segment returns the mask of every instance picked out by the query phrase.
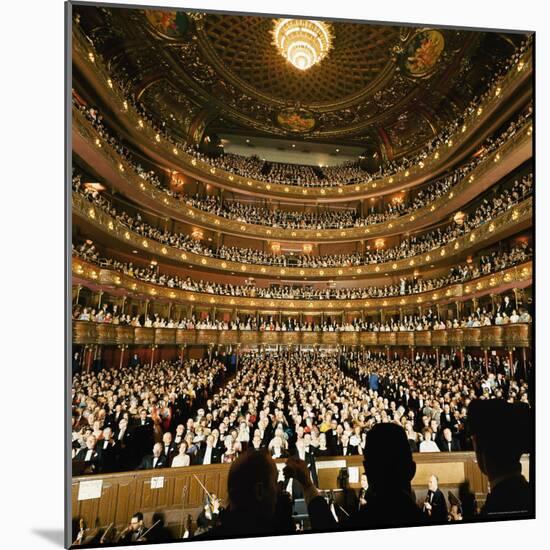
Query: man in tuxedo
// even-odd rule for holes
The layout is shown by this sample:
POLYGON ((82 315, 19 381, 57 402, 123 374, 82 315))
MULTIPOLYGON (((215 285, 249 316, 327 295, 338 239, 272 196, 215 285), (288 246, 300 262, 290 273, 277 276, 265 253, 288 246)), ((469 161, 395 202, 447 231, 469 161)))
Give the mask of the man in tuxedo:
POLYGON ((184 439, 185 433, 185 428, 184 424, 178 424, 175 431, 173 441, 177 448, 184 439))
MULTIPOLYGON (((306 463, 309 472, 315 486, 318 486, 318 475, 316 466, 314 449, 310 444, 310 435, 306 433, 307 438, 297 440, 295 448, 295 453, 291 455, 306 463)), ((295 498, 302 498, 301 495, 295 498)), ((298 490, 301 491, 301 486, 298 490)))
POLYGON ((214 447, 214 435, 208 435, 204 444, 199 450, 198 459, 198 464, 204 465, 215 464, 220 463, 221 455, 218 448, 214 447))
POLYGON ((407 404, 408 409, 413 411, 415 414, 419 411, 420 407, 420 401, 416 390, 412 390, 409 398, 407 404))
POLYGON ((440 418, 440 424, 442 429, 448 428, 452 429, 455 425, 455 420, 453 415, 450 409, 450 405, 447 403, 444 404, 443 412, 440 418))
POLYGON ((442 437, 442 432, 441 427, 436 420, 432 419, 431 421, 430 419, 430 426, 429 426, 432 432, 432 439, 438 446, 439 448, 442 437))
POLYGON ((96 449, 99 455, 100 471, 107 473, 117 471, 117 459, 118 451, 116 441, 113 437, 112 429, 109 427, 103 428, 102 439, 97 442, 96 449))
POLYGON ((95 435, 89 435, 86 440, 86 447, 80 450, 75 457, 73 461, 82 463, 83 473, 90 474, 99 472, 100 466, 100 455, 95 449, 97 441, 95 435))
POLYGON ((506 314, 509 318, 510 317, 512 313, 514 308, 512 304, 509 296, 504 296, 504 301, 501 306, 501 312, 506 314))
POLYGON ((163 449, 163 454, 166 458, 167 466, 170 466, 172 460, 175 455, 178 454, 178 447, 173 443, 172 439, 172 435, 169 431, 163 434, 163 441, 162 445, 163 449))
POLYGON ((105 421, 105 426, 110 426, 114 431, 124 416, 124 412, 122 410, 122 405, 119 403, 117 403, 112 411, 106 416, 105 421))
POLYGON ((155 469, 164 468, 168 467, 167 459, 163 452, 163 445, 160 443, 156 443, 153 447, 153 453, 144 457, 141 462, 137 468, 138 470, 145 469, 155 469))
POLYGON ((358 511, 365 509, 367 505, 368 493, 368 482, 366 474, 362 472, 360 481, 361 487, 358 494, 358 511))
POLYGON ((114 436, 116 443, 118 469, 122 471, 127 469, 131 469, 136 466, 135 455, 132 458, 133 442, 132 434, 128 427, 128 422, 126 418, 122 418, 119 422, 116 430, 114 436))
POLYGON ((468 406, 468 428, 480 470, 488 477, 490 490, 481 513, 482 517, 507 518, 525 518, 534 517, 534 495, 531 485, 522 474, 521 459, 522 454, 531 452, 531 435, 533 427, 531 422, 529 405, 525 403, 509 403, 501 399, 487 400, 474 399, 468 406))
POLYGON ((447 506, 444 495, 438 487, 438 479, 436 475, 431 475, 428 482, 428 490, 424 504, 423 510, 426 517, 429 522, 436 523, 447 522, 447 506))
POLYGON ((349 442, 349 437, 347 434, 343 434, 341 439, 341 443, 338 450, 339 452, 339 456, 349 456, 358 454, 358 450, 357 446, 351 446, 349 442))
POLYGON ((497 376, 495 380, 495 387, 503 391, 505 395, 508 395, 510 385, 510 381, 506 379, 506 377, 501 373, 497 373, 497 376))
POLYGON ((330 456, 337 456, 340 442, 340 434, 338 421, 334 417, 331 421, 330 429, 325 433, 326 437, 327 445, 329 452, 330 456))
POLYGON ((144 408, 139 411, 139 418, 135 423, 133 427, 133 449, 139 460, 139 457, 143 457, 151 447, 153 442, 153 424, 151 418, 147 417, 147 412, 144 408))
POLYGON ((451 429, 447 427, 443 431, 443 436, 439 443, 439 447, 442 452, 457 452, 461 450, 461 446, 460 445, 459 440, 454 437, 453 436, 451 429))

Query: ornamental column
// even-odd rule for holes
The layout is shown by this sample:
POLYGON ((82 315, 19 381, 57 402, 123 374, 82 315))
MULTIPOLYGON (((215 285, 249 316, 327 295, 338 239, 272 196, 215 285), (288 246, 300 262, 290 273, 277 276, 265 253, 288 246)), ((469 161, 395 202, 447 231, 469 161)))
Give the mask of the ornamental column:
POLYGON ((74 305, 77 305, 79 302, 80 293, 83 287, 79 283, 76 288, 76 296, 75 300, 74 305))

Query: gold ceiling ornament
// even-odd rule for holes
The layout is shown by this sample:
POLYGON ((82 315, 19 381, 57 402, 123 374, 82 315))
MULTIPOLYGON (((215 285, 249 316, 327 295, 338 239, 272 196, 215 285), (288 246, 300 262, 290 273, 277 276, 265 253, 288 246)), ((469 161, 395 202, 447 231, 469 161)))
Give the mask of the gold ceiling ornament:
POLYGON ((273 35, 275 44, 281 55, 287 59, 293 66, 302 71, 307 70, 324 59, 332 47, 333 34, 331 25, 322 21, 294 19, 277 19, 274 23, 273 35))

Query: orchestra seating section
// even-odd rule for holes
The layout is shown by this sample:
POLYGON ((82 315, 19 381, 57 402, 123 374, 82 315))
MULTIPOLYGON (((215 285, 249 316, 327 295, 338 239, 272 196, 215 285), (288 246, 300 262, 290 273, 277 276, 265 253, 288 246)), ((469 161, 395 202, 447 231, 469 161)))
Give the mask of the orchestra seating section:
MULTIPOLYGON (((373 424, 393 421, 405 429, 417 468, 412 484, 419 507, 425 501, 429 478, 436 475, 450 507, 466 484, 480 509, 489 493, 487 477, 480 471, 466 427, 466 410, 471 400, 492 398, 531 404, 533 287, 532 41, 528 35, 445 31, 445 51, 428 80, 415 79, 415 70, 394 57, 375 71, 401 68, 383 84, 372 73, 372 96, 382 107, 376 136, 371 133, 369 104, 351 104, 346 114, 334 103, 340 94, 355 98, 357 83, 337 84, 347 73, 330 62, 340 44, 310 74, 327 64, 327 78, 305 76, 303 90, 273 58, 273 79, 257 65, 258 79, 239 92, 236 61, 214 42, 239 28, 240 16, 190 14, 166 30, 150 10, 129 12, 127 22, 117 8, 73 7, 72 181, 67 182, 72 208, 72 518, 81 541, 110 542, 139 510, 150 527, 161 513, 170 538, 193 536, 207 495, 216 495, 224 505, 230 464, 248 448, 265 448, 282 468, 286 457, 303 449, 315 464, 315 482, 322 492, 360 491, 365 441, 373 424), (315 117, 315 135, 286 129, 271 103, 277 95, 300 100, 289 123, 309 123, 307 105, 326 105, 315 117), (177 68, 148 52, 157 41, 175 40, 184 57, 177 68), (411 80, 420 92, 416 112, 396 90, 411 80), (457 55, 474 66, 466 77, 457 55), (390 107, 408 112, 393 121, 390 107), (222 84, 217 71, 223 65, 228 81, 222 84), (227 113, 220 117, 220 101, 228 103, 227 113), (328 162, 313 161, 315 150, 328 162)), ((409 43, 413 30, 378 27, 377 41, 409 43)), ((362 39, 352 24, 340 23, 359 45, 362 39)), ((529 454, 522 456, 522 472, 529 480, 529 454)), ((242 68, 242 83, 251 76, 242 68)))

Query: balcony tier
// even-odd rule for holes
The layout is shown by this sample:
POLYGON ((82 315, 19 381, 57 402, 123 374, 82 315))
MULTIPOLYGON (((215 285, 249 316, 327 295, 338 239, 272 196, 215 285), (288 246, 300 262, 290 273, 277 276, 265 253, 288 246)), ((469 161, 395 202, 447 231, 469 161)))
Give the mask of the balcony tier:
POLYGON ((128 295, 161 301, 235 310, 281 311, 302 312, 308 314, 323 312, 331 314, 361 310, 366 313, 378 311, 382 308, 407 308, 459 301, 480 297, 490 293, 501 293, 512 288, 523 288, 532 285, 532 262, 526 262, 510 268, 463 283, 450 285, 436 290, 409 295, 379 298, 340 299, 320 300, 287 299, 231 296, 182 290, 140 281, 135 278, 113 270, 100 268, 96 265, 74 257, 72 261, 73 285, 78 284, 116 294, 123 293, 128 295))
POLYGON ((280 277, 291 278, 323 279, 341 277, 346 278, 376 276, 385 272, 397 274, 436 264, 462 254, 471 247, 485 245, 532 226, 532 197, 528 198, 489 222, 443 246, 424 254, 398 260, 393 262, 344 267, 326 267, 322 268, 304 267, 286 267, 241 263, 198 254, 172 247, 142 236, 132 231, 102 210, 89 202, 79 194, 72 193, 73 216, 93 228, 107 234, 109 238, 131 247, 179 264, 195 265, 202 269, 274 278, 280 277))
POLYGON ((484 191, 526 161, 532 157, 532 131, 531 122, 526 123, 513 137, 489 155, 469 174, 442 196, 422 208, 386 222, 342 229, 289 229, 247 223, 218 216, 185 204, 182 200, 175 199, 137 175, 133 169, 108 143, 101 139, 89 121, 77 110, 73 110, 73 150, 88 164, 95 167, 113 187, 136 202, 165 216, 187 223, 219 232, 252 238, 270 240, 318 242, 341 242, 390 236, 414 231, 442 220, 484 191))
POLYGON ((500 81, 497 88, 486 96, 478 108, 469 116, 464 125, 452 138, 448 145, 442 145, 431 153, 423 162, 396 174, 365 183, 344 185, 337 187, 318 188, 276 184, 250 179, 213 167, 209 164, 177 149, 146 122, 112 83, 112 77, 100 61, 100 56, 94 53, 91 44, 80 31, 77 26, 73 26, 73 62, 101 99, 112 108, 120 125, 137 146, 153 160, 174 170, 183 171, 208 183, 249 194, 263 195, 269 197, 277 196, 288 200, 330 202, 362 198, 416 186, 428 180, 449 167, 452 162, 479 143, 480 132, 486 135, 501 125, 510 114, 531 98, 530 85, 533 66, 531 48, 522 56, 522 60, 509 71, 500 81))

